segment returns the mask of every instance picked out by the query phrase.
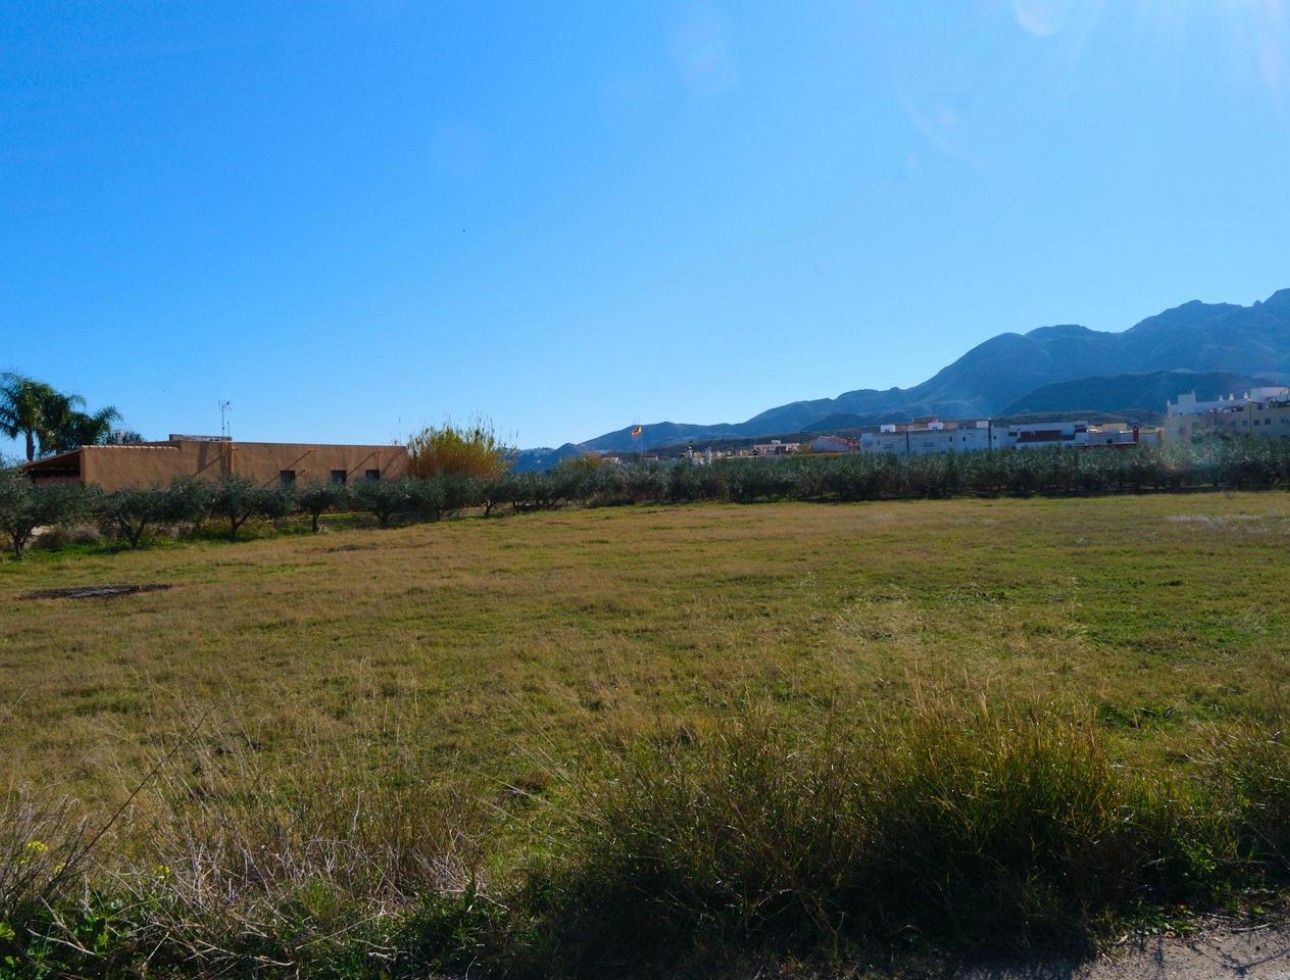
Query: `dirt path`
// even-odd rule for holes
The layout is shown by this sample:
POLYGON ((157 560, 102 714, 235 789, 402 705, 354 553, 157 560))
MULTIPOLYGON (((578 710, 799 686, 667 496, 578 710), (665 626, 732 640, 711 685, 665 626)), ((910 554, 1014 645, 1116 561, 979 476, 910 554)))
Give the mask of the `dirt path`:
POLYGON ((960 974, 957 980, 1166 980, 1226 980, 1231 977, 1246 980, 1290 980, 1290 923, 1246 928, 1216 926, 1183 938, 1154 938, 1129 940, 1106 955, 1084 963, 1058 962, 1020 966, 978 968, 960 974))

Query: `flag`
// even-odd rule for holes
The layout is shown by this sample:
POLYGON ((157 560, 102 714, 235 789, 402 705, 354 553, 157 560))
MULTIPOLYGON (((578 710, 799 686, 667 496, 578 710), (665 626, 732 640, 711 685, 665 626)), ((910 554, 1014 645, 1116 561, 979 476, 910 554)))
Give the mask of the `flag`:
POLYGON ((643 427, 638 425, 631 430, 631 436, 636 437, 642 435, 643 427))

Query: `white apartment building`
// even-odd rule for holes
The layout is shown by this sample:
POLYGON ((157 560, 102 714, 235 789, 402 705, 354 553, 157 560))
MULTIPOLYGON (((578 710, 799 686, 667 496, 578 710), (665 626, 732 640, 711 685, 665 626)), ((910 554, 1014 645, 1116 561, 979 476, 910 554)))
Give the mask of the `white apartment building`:
POLYGON ((1218 433, 1264 437, 1290 436, 1290 388, 1279 386, 1265 386, 1252 389, 1240 395, 1232 394, 1209 401, 1198 400, 1195 392, 1180 395, 1177 402, 1168 402, 1165 423, 1166 438, 1186 440, 1198 435, 1218 433))
POLYGON ((957 422, 940 420, 936 418, 924 418, 908 423, 885 424, 875 433, 862 433, 860 444, 861 451, 882 454, 890 454, 900 457, 981 450, 992 448, 990 424, 988 420, 957 422))
POLYGON ((909 422, 882 425, 878 432, 864 433, 861 438, 861 451, 903 457, 994 449, 1021 450, 1054 447, 1126 447, 1140 443, 1159 444, 1161 432, 1158 428, 1119 423, 1092 425, 1083 420, 997 425, 988 420, 944 421, 933 417, 909 422))

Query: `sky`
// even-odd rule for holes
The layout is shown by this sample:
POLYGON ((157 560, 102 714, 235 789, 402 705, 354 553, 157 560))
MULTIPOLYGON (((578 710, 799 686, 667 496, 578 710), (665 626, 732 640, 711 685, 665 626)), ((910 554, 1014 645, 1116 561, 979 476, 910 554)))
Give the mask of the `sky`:
POLYGON ((494 2, 490 0, 0 1, 0 365, 121 412, 125 426, 149 438, 221 432, 246 441, 373 443, 401 442, 424 426, 484 419, 505 442, 524 448, 579 442, 633 424, 738 422, 786 402, 919 383, 992 335, 1066 322, 1114 332, 1190 299, 1248 304, 1290 285, 1290 0, 763 0, 494 2))

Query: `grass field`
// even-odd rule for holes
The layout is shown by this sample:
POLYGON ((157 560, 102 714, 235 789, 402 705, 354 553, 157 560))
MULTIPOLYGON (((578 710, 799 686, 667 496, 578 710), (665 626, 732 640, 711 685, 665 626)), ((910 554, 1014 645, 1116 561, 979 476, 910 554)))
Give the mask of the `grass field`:
POLYGON ((794 743, 827 744, 842 718, 871 732, 911 712, 968 712, 979 718, 1055 718, 1094 732, 1110 767, 1172 780, 1231 733, 1270 730, 1288 716, 1284 693, 1290 674, 1290 590, 1284 582, 1290 536, 1290 499, 1272 493, 1030 500, 595 509, 452 521, 388 530, 262 536, 251 541, 166 543, 139 552, 62 551, 0 566, 0 769, 12 801, 74 798, 93 826, 143 785, 109 835, 112 853, 132 867, 175 863, 175 828, 227 820, 226 808, 310 800, 380 799, 387 838, 467 839, 456 866, 416 880, 451 884, 507 881, 546 852, 587 771, 604 774, 641 744, 691 746, 766 723, 794 743), (26 599, 33 590, 106 583, 166 584, 169 589, 106 599, 26 599), (459 822, 426 831, 427 808, 459 822))

